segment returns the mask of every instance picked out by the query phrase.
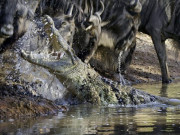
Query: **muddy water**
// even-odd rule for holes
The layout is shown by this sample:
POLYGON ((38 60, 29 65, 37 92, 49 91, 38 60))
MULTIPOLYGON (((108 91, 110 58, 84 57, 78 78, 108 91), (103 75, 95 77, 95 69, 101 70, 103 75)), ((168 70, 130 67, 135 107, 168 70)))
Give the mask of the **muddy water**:
POLYGON ((143 90, 151 94, 157 95, 159 96, 171 98, 175 98, 180 99, 180 79, 175 80, 173 83, 167 85, 163 85, 160 83, 161 84, 157 83, 149 84, 148 85, 144 84, 134 86, 135 88, 143 90))
MULTIPOLYGON (((180 134, 180 106, 167 106, 162 104, 160 105, 150 105, 135 107, 128 107, 124 108, 112 105, 104 107, 88 105, 84 105, 74 106, 70 107, 68 112, 61 113, 57 116, 39 118, 23 119, 16 121, 10 119, 6 121, 0 121, 0 134, 18 135, 34 135, 38 134, 57 135, 95 135, 93 134, 102 135, 108 135, 141 134, 163 135, 167 134, 169 135, 180 134)), ((135 87, 143 89, 153 94, 172 98, 176 98, 180 99, 180 83, 173 83, 175 84, 168 85, 168 87, 158 84, 135 86, 135 87)))

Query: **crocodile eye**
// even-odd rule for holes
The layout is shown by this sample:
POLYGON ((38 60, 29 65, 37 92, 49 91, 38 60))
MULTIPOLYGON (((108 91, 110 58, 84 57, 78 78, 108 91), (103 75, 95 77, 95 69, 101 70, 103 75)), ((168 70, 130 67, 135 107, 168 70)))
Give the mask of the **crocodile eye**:
POLYGON ((67 22, 62 22, 61 25, 63 27, 67 25, 67 22))

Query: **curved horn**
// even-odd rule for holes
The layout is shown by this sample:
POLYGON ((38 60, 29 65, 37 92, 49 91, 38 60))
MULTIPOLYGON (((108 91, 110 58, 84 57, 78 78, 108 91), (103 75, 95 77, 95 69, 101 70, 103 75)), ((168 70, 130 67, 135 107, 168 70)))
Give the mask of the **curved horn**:
POLYGON ((103 13, 104 9, 104 5, 102 1, 100 0, 101 8, 99 11, 94 14, 97 14, 99 16, 103 13))
POLYGON ((85 0, 85 6, 84 13, 88 13, 88 7, 87 0, 85 0))
POLYGON ((94 10, 93 6, 93 2, 94 1, 90 0, 90 4, 91 8, 90 15, 93 15, 94 10))
POLYGON ((73 11, 74 5, 72 4, 69 10, 67 15, 70 17, 72 17, 72 13, 73 11))

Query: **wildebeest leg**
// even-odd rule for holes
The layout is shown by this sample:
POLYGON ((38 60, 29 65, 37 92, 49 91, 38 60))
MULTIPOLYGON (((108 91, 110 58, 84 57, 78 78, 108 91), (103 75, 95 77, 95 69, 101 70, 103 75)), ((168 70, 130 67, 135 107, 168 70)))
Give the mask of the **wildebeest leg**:
POLYGON ((159 61, 162 75, 162 83, 170 83, 171 81, 169 74, 167 63, 167 57, 166 52, 165 41, 162 41, 161 37, 161 33, 162 32, 152 31, 151 35, 154 45, 159 61))
POLYGON ((129 66, 131 64, 132 58, 133 55, 136 47, 136 40, 134 40, 132 44, 133 44, 133 47, 129 49, 131 50, 129 51, 127 56, 126 57, 124 61, 125 62, 121 64, 121 73, 125 72, 125 71, 129 66))
POLYGON ((92 39, 90 39, 90 50, 89 50, 89 53, 86 56, 84 61, 85 63, 88 63, 90 60, 91 59, 96 51, 98 46, 98 42, 96 41, 96 39, 92 38, 92 39), (92 41, 91 41, 92 40, 92 41))

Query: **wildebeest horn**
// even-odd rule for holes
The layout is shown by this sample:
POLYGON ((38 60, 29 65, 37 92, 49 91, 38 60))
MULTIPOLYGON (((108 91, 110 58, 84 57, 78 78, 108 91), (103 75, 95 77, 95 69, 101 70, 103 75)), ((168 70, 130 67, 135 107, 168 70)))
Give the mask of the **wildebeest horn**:
POLYGON ((85 0, 85 6, 84 13, 88 13, 88 5, 87 0, 85 0))
POLYGON ((94 14, 97 14, 99 16, 103 13, 104 9, 104 5, 102 1, 100 0, 101 8, 99 11, 94 14))
POLYGON ((94 7, 93 9, 93 4, 92 0, 90 0, 90 4, 91 8, 90 15, 93 15, 94 7))
POLYGON ((98 27, 98 29, 101 25, 100 26, 101 22, 101 16, 99 16, 103 13, 104 9, 104 5, 102 1, 100 0, 101 5, 101 9, 93 14, 94 10, 93 4, 92 0, 90 0, 90 7, 91 5, 90 9, 91 8, 89 20, 87 21, 91 22, 91 26, 90 24, 86 29, 86 31, 87 31, 93 28, 94 27, 98 27))
POLYGON ((74 5, 72 4, 69 10, 67 15, 70 17, 72 17, 72 13, 73 11, 74 5))

